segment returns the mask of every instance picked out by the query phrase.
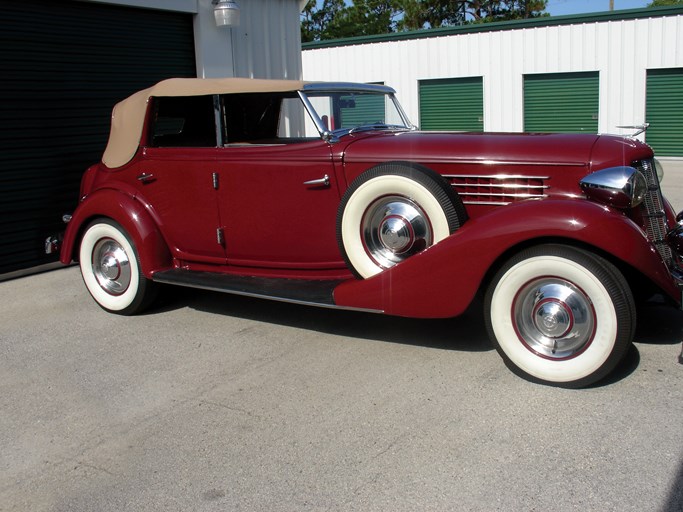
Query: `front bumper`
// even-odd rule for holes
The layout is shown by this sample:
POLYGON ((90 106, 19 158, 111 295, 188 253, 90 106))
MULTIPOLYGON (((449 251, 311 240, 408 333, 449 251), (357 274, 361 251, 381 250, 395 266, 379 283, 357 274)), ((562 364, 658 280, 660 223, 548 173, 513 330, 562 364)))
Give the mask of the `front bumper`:
MULTIPOLYGON (((63 239, 63 233, 59 233, 54 235, 47 237, 44 243, 44 249, 46 254, 55 254, 60 252, 63 239)), ((62 216, 62 220, 66 225, 71 221, 72 215, 70 214, 65 214, 62 216)))

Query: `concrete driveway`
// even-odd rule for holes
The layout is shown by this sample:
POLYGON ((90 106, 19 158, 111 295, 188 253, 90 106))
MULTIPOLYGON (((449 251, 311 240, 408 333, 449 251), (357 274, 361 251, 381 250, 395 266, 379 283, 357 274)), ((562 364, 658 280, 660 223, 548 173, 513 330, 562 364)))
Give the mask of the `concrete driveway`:
POLYGON ((168 293, 164 305, 147 315, 129 318, 106 314, 87 295, 77 268, 70 268, 0 283, 0 511, 122 511, 491 510, 577 510, 662 511, 683 510, 683 366, 677 363, 683 337, 683 313, 657 306, 649 307, 641 317, 635 347, 613 378, 589 390, 569 391, 530 384, 509 372, 487 340, 477 311, 449 321, 418 321, 302 307, 177 288, 168 293))

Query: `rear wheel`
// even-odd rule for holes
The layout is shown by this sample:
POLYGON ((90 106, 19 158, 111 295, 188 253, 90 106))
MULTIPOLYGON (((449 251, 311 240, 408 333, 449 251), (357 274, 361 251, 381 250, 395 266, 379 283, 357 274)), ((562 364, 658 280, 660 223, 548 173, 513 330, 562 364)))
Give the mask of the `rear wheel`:
POLYGON ((109 219, 98 219, 88 226, 81 240, 79 255, 80 268, 84 282, 91 295, 102 308, 110 312, 125 315, 130 315, 141 312, 152 302, 156 295, 157 288, 154 283, 146 278, 142 273, 137 252, 129 236, 119 224, 109 219))
POLYGON ((563 245, 543 245, 523 251, 508 261, 496 275, 487 291, 485 301, 485 315, 489 334, 496 348, 507 364, 514 372, 530 380, 563 387, 583 387, 604 378, 625 355, 633 339, 635 328, 635 305, 629 286, 620 271, 605 259, 589 252, 563 245))

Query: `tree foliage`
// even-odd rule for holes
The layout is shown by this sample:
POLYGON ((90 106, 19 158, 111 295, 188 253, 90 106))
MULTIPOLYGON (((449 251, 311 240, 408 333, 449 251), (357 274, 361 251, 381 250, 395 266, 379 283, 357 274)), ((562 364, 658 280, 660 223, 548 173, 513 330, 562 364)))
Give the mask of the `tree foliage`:
POLYGON ((676 6, 683 5, 683 0, 654 0, 646 7, 674 6, 676 6))
POLYGON ((405 29, 436 28, 446 26, 462 25, 469 23, 480 23, 539 17, 548 15, 545 11, 547 0, 423 0, 405 2, 405 12, 399 28, 405 29))
POLYGON ((547 0, 355 0, 349 3, 342 0, 309 0, 302 13, 302 42, 388 33, 399 31, 439 27, 546 16, 545 11, 547 0))
POLYGON ((302 42, 387 33, 397 31, 397 18, 403 14, 402 0, 355 0, 351 5, 346 5, 344 0, 323 0, 320 6, 316 0, 309 0, 302 13, 302 42))

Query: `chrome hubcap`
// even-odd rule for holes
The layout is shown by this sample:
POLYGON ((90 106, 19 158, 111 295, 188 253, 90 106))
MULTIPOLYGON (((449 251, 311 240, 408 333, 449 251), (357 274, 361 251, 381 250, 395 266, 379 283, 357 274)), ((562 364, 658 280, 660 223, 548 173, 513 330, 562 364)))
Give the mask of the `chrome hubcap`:
POLYGON ((405 197, 399 196, 385 196, 372 203, 363 216, 361 228, 361 234, 366 251, 375 263, 384 268, 390 267, 431 245, 433 241, 432 229, 425 213, 416 203, 405 197))
POLYGON ((108 293, 112 295, 122 295, 128 288, 131 281, 131 273, 130 264, 127 253, 119 243, 112 239, 102 239, 98 241, 93 250, 92 257, 92 267, 93 273, 101 288, 108 293))
POLYGON ((512 312, 516 331, 523 343, 531 350, 541 356, 552 359, 568 359, 581 352, 592 342, 596 326, 595 312, 590 300, 581 289, 570 282, 557 278, 548 277, 532 281, 522 288, 515 299, 512 312))

